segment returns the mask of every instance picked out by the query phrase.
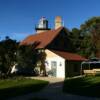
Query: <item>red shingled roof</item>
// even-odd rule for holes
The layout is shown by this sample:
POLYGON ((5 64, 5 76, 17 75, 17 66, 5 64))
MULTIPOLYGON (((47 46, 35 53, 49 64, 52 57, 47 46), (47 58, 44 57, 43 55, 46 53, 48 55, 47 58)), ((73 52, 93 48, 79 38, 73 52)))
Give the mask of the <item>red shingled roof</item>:
POLYGON ((66 60, 75 61, 83 61, 87 59, 77 54, 73 53, 65 52, 61 51, 57 51, 53 50, 51 51, 58 55, 66 59, 66 60))
POLYGON ((34 34, 36 35, 31 35, 29 36, 20 43, 20 45, 27 45, 32 44, 36 42, 38 42, 39 43, 36 48, 43 48, 47 46, 59 33, 63 28, 64 27, 61 27, 55 30, 50 30, 45 32, 34 34))

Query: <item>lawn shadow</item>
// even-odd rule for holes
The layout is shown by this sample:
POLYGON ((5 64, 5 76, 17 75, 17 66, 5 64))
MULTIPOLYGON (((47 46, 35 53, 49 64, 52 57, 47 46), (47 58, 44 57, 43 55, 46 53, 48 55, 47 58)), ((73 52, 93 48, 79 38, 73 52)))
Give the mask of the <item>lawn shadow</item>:
POLYGON ((18 96, 24 95, 35 92, 39 91, 43 88, 49 83, 47 82, 39 82, 41 83, 37 83, 33 84, 35 83, 31 84, 33 83, 27 84, 17 85, 10 87, 4 88, 0 88, 0 100, 4 100, 18 96))

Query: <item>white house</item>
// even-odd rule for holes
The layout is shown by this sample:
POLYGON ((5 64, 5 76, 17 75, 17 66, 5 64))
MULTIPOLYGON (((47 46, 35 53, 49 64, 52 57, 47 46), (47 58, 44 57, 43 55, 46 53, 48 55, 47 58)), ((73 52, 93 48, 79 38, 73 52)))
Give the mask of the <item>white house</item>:
POLYGON ((51 50, 46 49, 45 51, 46 55, 46 63, 45 61, 46 65, 45 63, 46 67, 46 71, 49 77, 50 76, 54 76, 60 78, 64 78, 68 76, 80 75, 78 74, 80 74, 81 64, 82 61, 85 60, 84 58, 79 55, 72 53, 67 52, 63 52, 59 51, 51 50))
POLYGON ((65 78, 65 59, 62 57, 49 50, 45 50, 46 54, 47 54, 46 59, 46 70, 48 74, 48 75, 57 77, 61 78, 65 78))
POLYGON ((72 53, 74 49, 73 46, 73 45, 70 40, 68 36, 68 34, 70 34, 69 30, 62 26, 62 22, 61 17, 57 16, 55 20, 55 29, 50 30, 48 27, 48 21, 44 18, 41 19, 38 26, 36 28, 36 34, 31 35, 25 38, 20 44, 21 45, 33 45, 31 44, 35 45, 35 49, 38 51, 43 49, 46 54, 46 58, 45 63, 46 71, 48 75, 49 76, 53 76, 61 78, 66 78, 64 77, 70 76, 79 75, 80 73, 81 64, 80 63, 84 60, 86 59, 84 58, 79 55, 72 53))

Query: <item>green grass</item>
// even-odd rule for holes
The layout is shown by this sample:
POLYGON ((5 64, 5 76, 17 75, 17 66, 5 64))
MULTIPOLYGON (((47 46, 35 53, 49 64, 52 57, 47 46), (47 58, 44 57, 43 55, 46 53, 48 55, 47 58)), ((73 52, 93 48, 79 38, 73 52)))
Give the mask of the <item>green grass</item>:
POLYGON ((96 77, 85 77, 81 78, 67 79, 65 80, 63 88, 63 91, 68 93, 81 95, 85 96, 100 97, 100 77, 98 76, 94 76, 96 77))
POLYGON ((48 84, 48 82, 47 81, 37 80, 32 79, 20 78, 16 78, 14 79, 10 79, 0 80, 0 100, 4 100, 4 99, 17 96, 27 94, 33 92, 37 92, 38 91, 48 84))

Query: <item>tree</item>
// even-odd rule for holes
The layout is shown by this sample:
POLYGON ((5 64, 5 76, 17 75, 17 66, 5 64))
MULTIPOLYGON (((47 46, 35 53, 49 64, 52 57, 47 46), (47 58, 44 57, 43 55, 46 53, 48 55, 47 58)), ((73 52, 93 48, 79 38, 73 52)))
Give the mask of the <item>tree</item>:
POLYGON ((40 69, 40 75, 42 71, 43 71, 42 75, 45 76, 46 76, 46 70, 45 66, 46 68, 45 64, 46 54, 44 49, 39 49, 38 51, 37 60, 37 64, 40 63, 39 65, 40 69))
POLYGON ((81 42, 80 35, 80 30, 76 28, 73 28, 69 36, 72 43, 73 43, 75 50, 75 52, 79 52, 78 51, 80 47, 80 40, 81 42))
POLYGON ((83 36, 85 37, 81 40, 80 45, 80 50, 77 52, 83 56, 87 57, 85 58, 94 57, 95 54, 94 53, 95 49, 92 43, 92 41, 90 37, 91 36, 83 36))
POLYGON ((85 22, 85 23, 81 25, 80 29, 82 34, 83 34, 84 37, 88 37, 88 35, 91 41, 87 41, 92 43, 89 44, 91 45, 88 45, 87 49, 89 47, 93 48, 90 50, 92 50, 92 54, 90 55, 94 54, 94 56, 99 57, 100 57, 100 17, 94 17, 92 18, 91 18, 85 22))
POLYGON ((16 60, 17 58, 17 63, 18 65, 17 66, 20 72, 18 73, 23 74, 28 74, 26 75, 30 74, 34 74, 33 75, 35 74, 34 69, 36 67, 37 57, 37 53, 35 49, 33 47, 35 46, 31 45, 25 45, 27 46, 23 45, 21 47, 20 45, 17 51, 16 60))
POLYGON ((32 75, 36 74, 34 70, 36 68, 38 60, 39 61, 43 62, 40 64, 42 64, 40 69, 43 70, 43 74, 45 75, 46 71, 45 72, 44 58, 44 56, 45 58, 44 53, 38 53, 38 51, 34 48, 37 46, 38 42, 33 43, 35 44, 29 45, 19 45, 19 43, 14 40, 13 40, 8 37, 6 37, 5 40, 0 41, 0 72, 4 73, 5 75, 9 75, 11 72, 13 65, 17 64, 17 66, 16 66, 18 69, 20 74, 28 74, 26 75, 32 74, 32 75))
POLYGON ((6 39, 1 41, 0 44, 0 70, 3 74, 4 73, 8 75, 10 72, 12 67, 16 61, 16 52, 18 45, 18 43, 14 40, 13 40, 8 37, 6 37, 6 39))

